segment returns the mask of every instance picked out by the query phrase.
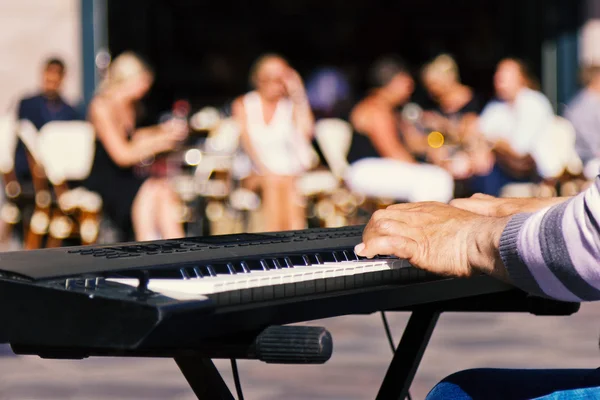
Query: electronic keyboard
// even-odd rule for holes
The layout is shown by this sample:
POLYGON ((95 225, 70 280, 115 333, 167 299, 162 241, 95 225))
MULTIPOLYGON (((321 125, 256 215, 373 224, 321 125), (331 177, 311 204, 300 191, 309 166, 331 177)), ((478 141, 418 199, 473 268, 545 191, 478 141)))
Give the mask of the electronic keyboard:
MULTIPOLYGON (((208 375, 215 375, 210 358, 251 358, 280 363, 317 363, 327 361, 332 351, 331 336, 322 328, 285 326, 294 323, 350 314, 362 314, 388 310, 414 310, 420 307, 447 304, 469 298, 469 306, 479 304, 474 299, 484 296, 510 294, 520 308, 525 308, 525 295, 511 286, 485 275, 458 279, 434 275, 413 267, 408 261, 393 257, 361 258, 354 253, 354 246, 360 242, 364 226, 352 226, 257 234, 251 233, 105 245, 0 253, 0 342, 10 343, 16 354, 34 354, 51 358, 81 358, 91 356, 150 356, 175 358, 197 394, 212 386, 198 377, 190 378, 200 367, 186 364, 185 359, 193 355, 202 362, 208 375)), ((504 298, 473 309, 481 312, 495 306, 504 311, 511 300, 504 298)), ((205 398, 228 398, 209 392, 205 398)))

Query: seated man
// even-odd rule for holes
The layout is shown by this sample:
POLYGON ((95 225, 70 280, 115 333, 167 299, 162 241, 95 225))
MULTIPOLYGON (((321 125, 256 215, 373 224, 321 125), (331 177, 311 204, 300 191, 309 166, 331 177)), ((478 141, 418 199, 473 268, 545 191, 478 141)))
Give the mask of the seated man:
POLYGON ((600 171, 600 65, 589 65, 584 68, 582 72, 582 82, 585 86, 568 105, 565 111, 565 116, 571 123, 575 129, 576 133, 576 137, 575 148, 584 165, 584 173, 588 179, 593 179, 600 171))
MULTIPOLYGON (((435 203, 401 204, 376 212, 363 233, 363 243, 357 245, 355 251, 359 256, 393 255, 407 260, 416 267, 441 275, 464 277, 480 273, 485 273, 512 284, 533 295, 575 302, 600 300, 600 176, 586 191, 572 198, 520 199, 497 199, 491 196, 477 195, 472 198, 453 200, 450 205, 435 203)), ((520 370, 480 369, 460 372, 445 379, 429 393, 427 400, 448 399, 567 399, 600 398, 600 370, 520 370)))
MULTIPOLYGON (((60 91, 65 74, 65 66, 62 60, 55 58, 51 58, 45 62, 42 78, 42 92, 34 96, 22 99, 19 104, 18 111, 18 119, 26 119, 32 122, 35 127, 39 130, 48 122, 58 120, 64 121, 81 119, 77 112, 61 98, 60 91)), ((25 146, 20 140, 17 146, 15 157, 15 171, 17 178, 20 182, 26 182, 31 181, 31 173, 29 170, 25 146)))
POLYGON ((495 101, 486 106, 480 117, 479 130, 492 145, 496 160, 494 167, 487 175, 474 177, 470 182, 472 191, 497 196, 504 185, 516 182, 528 182, 537 174, 536 165, 545 166, 553 163, 553 155, 539 145, 554 119, 553 109, 547 98, 540 92, 536 90, 523 63, 513 59, 506 59, 499 63, 494 79, 494 85, 499 101, 495 101))
POLYGON ((397 60, 389 58, 378 62, 372 70, 372 83, 375 88, 369 95, 355 106, 351 113, 350 119, 354 132, 348 155, 349 168, 346 172, 345 181, 354 192, 368 196, 408 201, 449 201, 453 195, 454 184, 451 175, 440 167, 417 162, 410 151, 421 152, 425 151, 426 139, 408 129, 403 129, 395 114, 395 108, 404 105, 409 99, 413 91, 414 83, 409 71, 397 60))

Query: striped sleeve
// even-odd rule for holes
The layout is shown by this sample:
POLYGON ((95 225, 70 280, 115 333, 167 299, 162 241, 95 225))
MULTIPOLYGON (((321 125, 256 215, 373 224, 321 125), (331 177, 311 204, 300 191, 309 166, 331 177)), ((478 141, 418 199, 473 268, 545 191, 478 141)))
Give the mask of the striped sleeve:
POLYGON ((600 300, 600 176, 593 184, 583 193, 563 203, 532 214, 518 214, 512 217, 501 236, 500 247, 500 254, 512 281, 516 286, 532 294, 567 301, 589 301, 600 300))

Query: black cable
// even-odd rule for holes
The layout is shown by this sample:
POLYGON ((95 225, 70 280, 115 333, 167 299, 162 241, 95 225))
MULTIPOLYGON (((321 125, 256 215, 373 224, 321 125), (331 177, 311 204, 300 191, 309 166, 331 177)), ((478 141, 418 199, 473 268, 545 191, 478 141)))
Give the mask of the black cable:
POLYGON ((237 364, 236 360, 232 358, 231 361, 231 365, 233 374, 234 382, 238 399, 238 400, 242 400, 244 399, 241 386, 237 364))
MULTIPOLYGON (((388 341, 390 345, 393 354, 395 354, 396 349, 391 331, 388 322, 387 318, 384 311, 381 311, 381 314, 382 320, 388 341)), ((412 398, 410 394, 410 392, 407 393, 407 398, 408 400, 412 400, 412 398)))

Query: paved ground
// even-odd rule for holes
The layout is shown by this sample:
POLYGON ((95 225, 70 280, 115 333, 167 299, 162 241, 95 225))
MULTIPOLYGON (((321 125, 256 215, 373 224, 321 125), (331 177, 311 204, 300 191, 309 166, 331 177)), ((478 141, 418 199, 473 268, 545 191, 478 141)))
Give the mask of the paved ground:
MULTIPOLYGON (((423 399, 429 389, 440 379, 457 370, 473 367, 600 367, 598 344, 600 321, 600 306, 587 303, 580 312, 570 317, 536 317, 528 315, 502 314, 448 314, 441 317, 412 389, 413 399, 423 399)), ((391 356, 379 315, 351 316, 313 322, 327 327, 333 334, 335 350, 332 359, 323 366, 276 366, 250 361, 241 362, 240 369, 246 399, 278 399, 349 400, 374 398, 391 356)), ((82 361, 57 361, 43 360, 36 357, 15 357, 4 347, 0 361, 0 399, 38 400, 43 399, 80 399, 84 400, 117 399, 170 399, 187 400, 195 398, 172 360, 91 359, 82 361)), ((389 317, 397 340, 407 320, 407 314, 396 314, 389 317)), ((218 362, 219 367, 229 381, 230 370, 228 362, 218 362)))

